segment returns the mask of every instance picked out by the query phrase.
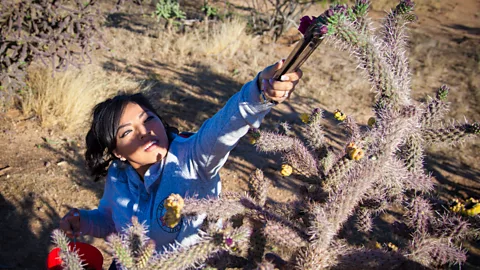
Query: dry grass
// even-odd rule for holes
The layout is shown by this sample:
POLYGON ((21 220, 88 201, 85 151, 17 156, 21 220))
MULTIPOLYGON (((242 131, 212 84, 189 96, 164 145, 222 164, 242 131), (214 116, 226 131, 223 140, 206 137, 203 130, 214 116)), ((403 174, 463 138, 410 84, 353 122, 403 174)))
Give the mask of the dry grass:
MULTIPOLYGON (((138 56, 152 56, 151 60, 155 59, 178 67, 194 61, 201 61, 213 70, 224 74, 230 69, 225 66, 230 62, 235 66, 242 66, 248 57, 254 60, 248 68, 255 69, 255 73, 247 69, 242 72, 250 75, 258 72, 259 65, 256 54, 255 49, 259 44, 259 39, 245 32, 246 22, 239 19, 233 19, 223 23, 219 23, 210 28, 208 32, 199 29, 183 34, 171 34, 163 33, 157 38, 136 34, 123 29, 110 29, 108 35, 108 46, 113 49, 112 56, 117 59, 125 59, 125 66, 108 73, 96 65, 85 66, 82 70, 71 69, 65 72, 56 74, 52 78, 50 69, 39 67, 31 68, 28 73, 28 83, 29 88, 24 95, 20 105, 25 114, 33 113, 39 117, 43 127, 54 127, 68 132, 84 127, 89 114, 94 105, 119 91, 139 90, 139 83, 131 81, 132 74, 123 73, 122 69, 134 64, 139 60, 138 56)), ((142 77, 137 75, 135 81, 142 77)))
POLYGON ((85 126, 88 120, 88 116, 94 105, 118 92, 119 90, 128 92, 133 90, 138 89, 139 84, 128 80, 127 77, 113 76, 98 68, 91 66, 87 66, 80 70, 72 69, 65 72, 56 74, 52 77, 51 69, 43 68, 33 68, 29 70, 27 82, 28 88, 21 101, 21 107, 24 114, 31 114, 32 112, 40 118, 43 127, 55 127, 68 132, 74 131, 85 126))

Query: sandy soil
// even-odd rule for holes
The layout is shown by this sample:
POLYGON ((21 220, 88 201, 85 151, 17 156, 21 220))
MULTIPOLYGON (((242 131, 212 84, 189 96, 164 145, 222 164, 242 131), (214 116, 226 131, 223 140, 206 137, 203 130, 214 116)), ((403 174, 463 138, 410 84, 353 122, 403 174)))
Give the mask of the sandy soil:
MULTIPOLYGON (((0 232, 0 269, 43 269, 47 254, 51 248, 50 233, 57 225, 59 220, 71 207, 94 208, 103 192, 103 181, 94 182, 87 175, 83 165, 84 133, 66 134, 53 128, 41 128, 36 117, 26 117, 13 109, 0 119, 0 232)), ((448 84, 452 89, 449 99, 453 104, 446 119, 480 121, 480 2, 476 0, 452 1, 427 1, 417 12, 419 21, 411 25, 411 57, 413 98, 423 100, 428 95, 433 95, 436 88, 442 84, 448 84)), ((290 101, 275 108, 265 121, 264 127, 272 130, 279 121, 289 121, 295 128, 302 123, 297 115, 317 107, 325 110, 327 133, 332 140, 341 141, 342 137, 331 113, 339 107, 364 124, 371 115, 370 105, 373 95, 347 54, 323 45, 309 61, 304 69, 305 83, 299 85, 297 91, 290 101)), ((238 90, 252 72, 241 78, 229 74, 220 74, 200 60, 187 62, 184 66, 173 66, 158 60, 148 62, 129 59, 133 76, 146 76, 146 72, 161 77, 154 89, 152 97, 168 120, 183 130, 195 130, 206 119, 217 111, 234 92, 238 90)), ((480 144, 479 140, 449 148, 430 148, 426 160, 426 168, 433 173, 438 185, 438 193, 445 199, 457 198, 466 199, 470 197, 480 198, 480 144)), ((278 172, 280 166, 279 157, 257 153, 252 145, 243 138, 221 172, 224 189, 230 191, 246 191, 248 174, 255 168, 262 168, 272 183, 268 200, 282 202, 294 199, 300 188, 300 182, 293 177, 281 177, 278 172)), ((471 242, 465 244, 470 250, 468 263, 463 269, 480 269, 480 243, 471 242)), ((269 62, 287 56, 291 48, 285 39, 276 45, 269 62)), ((121 63, 105 56, 99 63, 114 72, 121 63)), ((82 241, 92 243, 106 253, 108 249, 103 240, 84 237, 82 241)), ((374 18, 382 17, 382 5, 371 13, 374 18)), ((320 5, 308 11, 312 15, 319 14, 323 9, 320 5)), ((110 264, 108 258, 104 265, 110 264)))

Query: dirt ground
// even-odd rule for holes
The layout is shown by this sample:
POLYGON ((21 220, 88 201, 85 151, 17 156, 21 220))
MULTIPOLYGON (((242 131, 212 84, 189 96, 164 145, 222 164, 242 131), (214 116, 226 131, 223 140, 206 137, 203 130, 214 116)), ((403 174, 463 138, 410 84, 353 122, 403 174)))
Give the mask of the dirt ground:
MULTIPOLYGON (((72 134, 66 134, 54 128, 42 128, 35 116, 26 116, 13 109, 0 118, 0 217, 0 269, 43 269, 48 252, 52 247, 49 234, 58 226, 59 219, 72 207, 94 209, 103 191, 103 181, 95 182, 85 172, 83 159, 85 130, 72 134)), ((410 56, 412 71, 412 96, 421 102, 443 83, 452 88, 449 99, 453 103, 446 120, 480 121, 480 0, 438 0, 425 2, 416 12, 420 20, 410 26, 410 56)), ((125 62, 107 55, 99 56, 98 64, 113 73, 130 66, 129 75, 140 78, 159 78, 150 92, 153 100, 167 120, 184 131, 196 130, 206 118, 212 115, 250 78, 258 71, 247 71, 238 76, 233 72, 219 73, 203 59, 189 60, 182 66, 174 66, 160 59, 128 58, 125 62)), ((341 142, 342 136, 331 113, 338 108, 355 117, 358 122, 365 123, 372 113, 370 107, 373 96, 368 85, 346 53, 340 52, 327 44, 321 46, 303 68, 305 80, 298 85, 296 94, 287 102, 275 108, 265 121, 263 128, 273 129, 280 120, 290 122, 296 131, 301 122, 297 115, 317 107, 325 110, 325 122, 328 138, 341 142)), ((444 199, 473 197, 480 200, 480 140, 446 148, 430 148, 424 165, 436 177, 438 194, 444 199)), ((295 199, 301 184, 293 177, 281 177, 278 172, 280 165, 278 157, 259 153, 244 138, 232 152, 221 174, 225 191, 246 191, 249 172, 261 167, 272 183, 268 200, 283 202, 295 199)), ((286 56, 292 47, 285 38, 275 45, 263 44, 271 48, 263 61, 267 64, 286 56)), ((480 246, 479 241, 464 243, 469 250, 469 259, 463 269, 480 269, 480 246)), ((133 16, 120 27, 105 26, 106 31, 122 33, 137 25, 133 16)), ((83 237, 82 241, 92 243, 107 254, 108 249, 103 240, 83 237)), ((380 18, 388 5, 382 1, 371 14, 374 19, 380 18)), ((229 71, 240 69, 249 63, 226 64, 229 71)), ((325 9, 319 5, 309 10, 309 15, 317 15, 325 9)), ((105 255, 104 268, 110 263, 110 256, 105 255)))

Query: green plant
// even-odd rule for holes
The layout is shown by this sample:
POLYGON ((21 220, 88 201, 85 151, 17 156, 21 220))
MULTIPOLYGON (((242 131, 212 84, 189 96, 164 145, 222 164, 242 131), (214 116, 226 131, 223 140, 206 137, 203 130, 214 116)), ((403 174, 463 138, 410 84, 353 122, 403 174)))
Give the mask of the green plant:
POLYGON ((202 10, 207 18, 212 18, 218 16, 218 9, 216 7, 209 5, 207 1, 205 1, 203 7, 202 5, 202 10))
POLYGON ((157 4, 156 3, 156 8, 152 15, 152 17, 156 18, 157 21, 160 21, 162 19, 166 20, 166 27, 168 28, 177 20, 186 18, 186 14, 185 12, 181 10, 180 5, 177 0, 159 0, 157 4))

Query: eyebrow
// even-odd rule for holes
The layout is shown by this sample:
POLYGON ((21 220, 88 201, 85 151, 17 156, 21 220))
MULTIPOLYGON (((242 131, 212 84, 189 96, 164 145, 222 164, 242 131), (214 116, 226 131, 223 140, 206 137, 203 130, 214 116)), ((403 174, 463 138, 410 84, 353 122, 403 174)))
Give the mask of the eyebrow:
MULTIPOLYGON (((120 126, 117 129, 117 133, 116 131, 117 135, 120 129, 131 125, 131 123, 127 123, 125 124, 124 124, 120 126)), ((138 118, 140 119, 145 113, 150 112, 149 110, 145 110, 140 114, 139 114, 138 118)))

